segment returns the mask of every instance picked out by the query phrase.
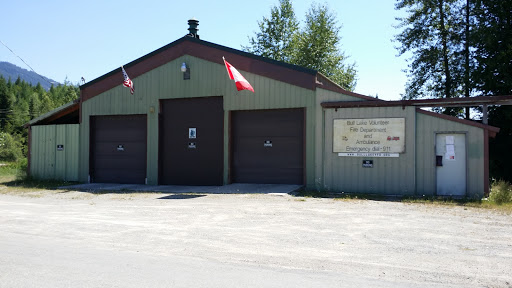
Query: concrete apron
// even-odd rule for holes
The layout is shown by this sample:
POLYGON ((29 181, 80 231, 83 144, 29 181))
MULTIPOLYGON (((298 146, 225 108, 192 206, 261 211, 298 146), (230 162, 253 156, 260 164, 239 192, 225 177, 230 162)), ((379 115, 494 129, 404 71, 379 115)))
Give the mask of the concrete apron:
POLYGON ((262 193, 266 194, 281 193, 291 194, 301 188, 303 185, 273 184, 247 184, 239 183, 220 186, 189 186, 167 185, 159 185, 155 186, 151 185, 125 184, 101 183, 91 183, 87 184, 81 184, 59 187, 59 189, 82 191, 90 192, 99 191, 128 192, 154 192, 173 193, 177 194, 182 193, 195 193, 218 194, 253 194, 262 193))

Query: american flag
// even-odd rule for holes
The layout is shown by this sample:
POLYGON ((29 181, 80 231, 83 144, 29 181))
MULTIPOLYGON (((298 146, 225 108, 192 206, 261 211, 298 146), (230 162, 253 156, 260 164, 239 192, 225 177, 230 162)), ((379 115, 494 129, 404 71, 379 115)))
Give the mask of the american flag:
POLYGON ((124 76, 124 80, 123 85, 130 88, 130 91, 133 96, 134 92, 134 86, 132 81, 127 74, 123 66, 121 66, 123 75, 124 76))

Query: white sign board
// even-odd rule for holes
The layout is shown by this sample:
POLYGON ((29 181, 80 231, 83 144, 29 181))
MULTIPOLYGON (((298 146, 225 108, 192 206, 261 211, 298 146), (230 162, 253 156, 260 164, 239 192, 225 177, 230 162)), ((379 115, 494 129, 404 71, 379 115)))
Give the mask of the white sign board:
POLYGON ((340 153, 339 156, 354 156, 374 154, 387 155, 381 157, 395 157, 396 153, 403 153, 405 150, 405 118, 366 118, 364 119, 334 119, 333 128, 333 152, 340 153), (391 154, 392 156, 386 154, 391 154))

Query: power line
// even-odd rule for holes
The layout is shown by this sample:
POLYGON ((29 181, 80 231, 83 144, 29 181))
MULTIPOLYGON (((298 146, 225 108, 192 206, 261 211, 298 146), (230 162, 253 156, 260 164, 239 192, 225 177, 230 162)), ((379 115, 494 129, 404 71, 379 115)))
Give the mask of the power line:
POLYGON ((27 66, 35 73, 45 81, 52 85, 53 85, 53 83, 49 81, 39 74, 26 62, 11 49, 4 43, 0 39, 0 43, 8 49, 11 53, 17 57, 27 66))

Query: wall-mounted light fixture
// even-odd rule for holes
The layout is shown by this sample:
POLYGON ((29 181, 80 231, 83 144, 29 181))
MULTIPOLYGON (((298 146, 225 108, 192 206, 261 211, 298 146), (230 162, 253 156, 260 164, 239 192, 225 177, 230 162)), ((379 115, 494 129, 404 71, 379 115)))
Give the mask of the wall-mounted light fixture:
POLYGON ((189 80, 190 78, 190 67, 188 67, 188 65, 184 62, 183 62, 180 69, 181 69, 181 72, 183 72, 183 79, 185 80, 189 80))

